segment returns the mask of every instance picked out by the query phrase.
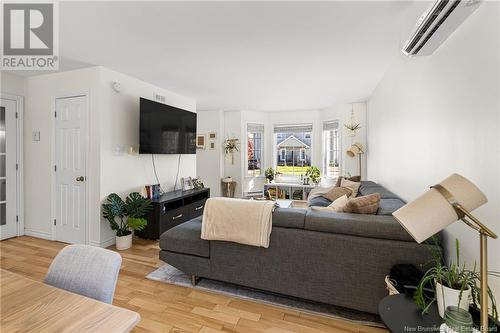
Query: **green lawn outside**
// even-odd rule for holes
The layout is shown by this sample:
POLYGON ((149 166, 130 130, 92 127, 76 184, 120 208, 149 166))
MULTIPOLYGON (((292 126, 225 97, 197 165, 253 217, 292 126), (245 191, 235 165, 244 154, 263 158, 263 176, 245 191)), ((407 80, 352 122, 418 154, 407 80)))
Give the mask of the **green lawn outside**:
POLYGON ((284 174, 305 174, 307 170, 308 166, 277 166, 276 171, 277 172, 284 174))

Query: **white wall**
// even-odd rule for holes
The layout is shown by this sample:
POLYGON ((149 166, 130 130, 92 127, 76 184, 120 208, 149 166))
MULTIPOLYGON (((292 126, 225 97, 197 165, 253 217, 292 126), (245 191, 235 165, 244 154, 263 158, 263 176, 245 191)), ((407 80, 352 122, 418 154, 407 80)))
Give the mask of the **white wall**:
MULTIPOLYGON (((484 2, 448 39, 434 54, 428 57, 409 58, 398 56, 370 98, 368 105, 368 177, 386 186, 407 200, 411 200, 453 172, 459 173, 470 179, 481 188, 489 199, 489 203, 473 212, 499 235, 500 231, 500 204, 499 143, 500 115, 499 21, 500 2, 484 2)), ((446 229, 448 253, 453 256, 454 238, 460 239, 464 259, 471 265, 479 256, 479 241, 475 232, 462 223, 456 223, 446 229)), ((489 245, 489 264, 491 270, 500 270, 500 240, 490 240, 489 245)), ((497 300, 500 299, 500 279, 492 277, 489 284, 494 287, 497 300)))
POLYGON ((0 75, 0 92, 15 95, 21 96, 25 96, 25 90, 26 78, 21 76, 10 74, 11 73, 1 72, 0 75))
MULTIPOLYGON (((338 105, 322 110, 320 117, 322 121, 339 120, 342 133, 341 138, 341 148, 342 156, 341 165, 342 175, 359 175, 359 157, 352 158, 346 155, 347 149, 353 144, 358 142, 362 144, 366 153, 367 149, 367 128, 366 110, 367 108, 366 103, 362 102, 361 103, 345 104, 338 105), (354 119, 356 123, 360 123, 361 128, 352 136, 350 131, 343 125, 351 123, 351 113, 354 112, 354 119)), ((362 179, 367 179, 367 163, 366 154, 362 154, 362 179)), ((322 151, 324 148, 322 145, 322 151)))
MULTIPOLYGON (((126 152, 130 146, 139 149, 139 97, 153 99, 153 93, 158 93, 165 96, 165 103, 183 109, 196 112, 196 101, 182 96, 129 76, 104 68, 100 68, 100 92, 102 96, 102 102, 99 106, 100 112, 100 201, 105 200, 110 193, 115 192, 123 197, 134 191, 141 191, 144 185, 157 183, 153 171, 151 155, 131 155, 126 152), (117 93, 111 88, 114 81, 121 83, 121 92, 117 93)), ((157 171, 162 189, 166 191, 173 190, 176 178, 179 155, 155 155, 155 162, 157 171)), ((179 177, 196 176, 196 155, 182 155, 180 160, 179 177)), ((108 222, 102 219, 101 228, 101 243, 111 243, 114 239, 114 232, 110 228, 108 222)), ((180 181, 178 181, 176 189, 180 189, 180 181)))
MULTIPOLYGON (((30 77, 26 79, 26 95, 24 133, 25 193, 25 233, 40 237, 53 238, 51 209, 52 193, 51 178, 53 174, 52 155, 52 140, 54 127, 53 102, 55 97, 84 93, 89 95, 90 123, 89 144, 90 150, 87 175, 87 189, 89 193, 89 243, 93 245, 108 246, 114 242, 114 233, 110 228, 107 221, 101 218, 100 205, 109 193, 115 192, 123 196, 133 191, 140 191, 144 185, 156 183, 151 162, 151 155, 128 155, 127 150, 131 146, 137 149, 139 145, 139 97, 153 98, 153 92, 165 95, 166 103, 195 112, 196 103, 193 99, 189 99, 128 76, 100 67, 95 67, 78 70, 30 77), (115 80, 121 83, 122 90, 119 94, 113 90, 111 85, 115 80), (33 142, 31 136, 34 130, 40 131, 40 141, 33 142)), ((156 165, 162 187, 166 190, 173 189, 177 167, 178 155, 156 155, 156 165)), ((196 175, 196 155, 182 155, 179 177, 196 175)))
MULTIPOLYGON (((223 140, 235 138, 239 139, 240 146, 238 152, 234 152, 234 162, 232 159, 231 155, 224 155, 224 164, 223 177, 232 177, 235 182, 237 183, 235 191, 235 196, 237 197, 241 196, 242 190, 242 159, 244 151, 243 146, 241 132, 242 121, 241 112, 237 111, 227 111, 223 113, 224 131, 223 140)), ((224 154, 223 149, 221 154, 224 154)))
POLYGON ((220 180, 224 175, 224 165, 223 142, 225 138, 224 127, 224 115, 222 111, 205 111, 197 113, 197 130, 198 134, 205 134, 207 137, 207 142, 206 149, 198 149, 196 157, 197 161, 196 168, 196 175, 202 179, 206 187, 209 187, 211 192, 211 196, 220 196, 220 180), (217 136, 214 150, 208 149, 208 133, 215 132, 217 136))
POLYGON ((92 218, 100 215, 99 198, 99 93, 99 67, 30 77, 26 79, 26 89, 24 131, 25 219, 25 234, 52 239, 53 212, 52 208, 53 190, 52 192, 53 163, 52 159, 53 153, 52 145, 54 126, 54 98, 84 93, 89 95, 90 125, 88 166, 87 175, 87 189, 90 198, 88 215, 90 223, 89 228, 89 242, 93 244, 100 244, 100 232, 99 219, 92 218), (40 131, 40 141, 32 141, 32 131, 40 131))

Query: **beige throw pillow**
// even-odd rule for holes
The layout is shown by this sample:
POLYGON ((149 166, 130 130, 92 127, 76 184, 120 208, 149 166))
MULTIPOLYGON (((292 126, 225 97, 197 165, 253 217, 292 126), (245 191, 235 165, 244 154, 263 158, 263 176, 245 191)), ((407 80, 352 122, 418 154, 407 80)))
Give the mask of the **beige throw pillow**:
POLYGON ((352 190, 353 192, 351 196, 352 197, 356 197, 360 186, 362 184, 359 182, 354 182, 346 179, 342 179, 341 183, 341 187, 346 187, 352 190))
POLYGON ((314 206, 310 208, 314 211, 318 211, 337 212, 343 212, 343 210, 349 199, 348 199, 347 195, 344 195, 332 202, 329 206, 325 207, 314 206))
POLYGON ((352 196, 353 191, 352 189, 345 187, 333 187, 330 191, 322 195, 325 198, 333 202, 334 201, 339 198, 345 195, 348 197, 352 196))
POLYGON ((343 209, 343 211, 347 213, 366 214, 376 214, 379 207, 380 199, 380 193, 374 193, 369 195, 350 199, 348 201, 343 209))
POLYGON ((335 186, 340 188, 342 179, 346 179, 355 182, 360 182, 361 180, 361 176, 352 176, 347 178, 343 176, 342 176, 338 177, 338 178, 335 186))

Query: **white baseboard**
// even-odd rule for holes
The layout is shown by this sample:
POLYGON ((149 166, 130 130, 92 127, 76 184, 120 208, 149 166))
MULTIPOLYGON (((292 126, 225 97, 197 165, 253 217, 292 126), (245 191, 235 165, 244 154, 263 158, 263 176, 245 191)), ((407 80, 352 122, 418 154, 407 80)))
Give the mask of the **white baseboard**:
POLYGON ((34 237, 48 240, 52 240, 52 234, 48 232, 39 231, 25 228, 24 233, 24 235, 34 237))
POLYGON ((101 242, 91 241, 90 240, 90 245, 99 247, 106 248, 110 246, 115 244, 115 237, 111 237, 113 238, 110 238, 101 242))

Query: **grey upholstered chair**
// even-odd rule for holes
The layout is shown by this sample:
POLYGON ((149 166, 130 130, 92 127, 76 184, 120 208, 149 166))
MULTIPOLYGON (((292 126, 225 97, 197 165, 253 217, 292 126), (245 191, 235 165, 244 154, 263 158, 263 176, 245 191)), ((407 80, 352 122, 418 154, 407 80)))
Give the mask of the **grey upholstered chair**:
POLYGON ((118 253, 108 250, 96 247, 84 245, 69 245, 62 249, 54 259, 45 278, 44 283, 104 302, 111 304, 113 299, 117 280, 122 261, 121 257, 118 253))

